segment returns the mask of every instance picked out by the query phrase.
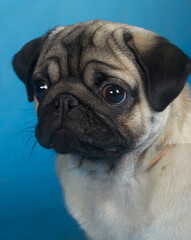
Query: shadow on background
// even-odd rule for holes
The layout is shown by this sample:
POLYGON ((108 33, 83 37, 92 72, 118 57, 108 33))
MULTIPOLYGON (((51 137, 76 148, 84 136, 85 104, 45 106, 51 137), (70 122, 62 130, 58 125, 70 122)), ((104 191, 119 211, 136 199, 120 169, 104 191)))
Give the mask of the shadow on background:
POLYGON ((24 84, 20 82, 14 73, 11 66, 11 61, 13 56, 27 41, 40 36, 50 29, 58 25, 64 25, 73 24, 80 21, 85 21, 97 19, 102 19, 126 23, 146 28, 156 32, 164 36, 178 46, 187 54, 191 57, 191 30, 190 26, 191 20, 191 0, 168 0, 155 1, 149 0, 130 0, 106 1, 98 0, 94 1, 84 0, 72 0, 68 1, 60 0, 34 0, 28 1, 20 0, 16 1, 12 0, 3 0, 0 4, 0 19, 1 27, 0 50, 0 146, 0 239, 5 240, 9 239, 20 240, 46 239, 47 240, 79 240, 84 239, 83 234, 80 230, 75 222, 66 212, 62 198, 61 189, 57 180, 54 162, 55 154, 51 151, 43 149, 37 144, 35 144, 34 132, 34 128, 36 121, 33 104, 28 104, 24 84))

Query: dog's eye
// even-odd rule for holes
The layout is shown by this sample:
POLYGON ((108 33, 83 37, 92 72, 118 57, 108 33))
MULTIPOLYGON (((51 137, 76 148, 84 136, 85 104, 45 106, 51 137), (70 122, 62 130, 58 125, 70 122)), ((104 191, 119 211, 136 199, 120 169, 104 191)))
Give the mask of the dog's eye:
POLYGON ((39 79, 41 80, 36 81, 36 83, 34 85, 34 91, 35 95, 38 99, 42 99, 45 95, 46 92, 48 88, 48 85, 44 82, 46 81, 39 79))
POLYGON ((126 91, 121 87, 119 85, 111 84, 112 85, 108 85, 103 89, 102 94, 102 96, 105 100, 106 101, 110 104, 120 104, 124 102, 126 98, 126 91))

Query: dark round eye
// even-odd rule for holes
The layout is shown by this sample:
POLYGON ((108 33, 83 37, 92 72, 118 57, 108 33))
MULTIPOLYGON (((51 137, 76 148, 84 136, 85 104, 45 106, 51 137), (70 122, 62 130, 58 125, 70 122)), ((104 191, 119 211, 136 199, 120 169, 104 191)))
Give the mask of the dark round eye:
POLYGON ((38 99, 42 99, 45 95, 46 91, 48 90, 48 86, 45 82, 44 80, 38 80, 34 85, 34 91, 35 95, 38 99))
POLYGON ((119 85, 111 84, 112 85, 108 85, 103 89, 102 93, 102 97, 110 104, 120 104, 124 102, 126 98, 126 91, 121 87, 119 85))

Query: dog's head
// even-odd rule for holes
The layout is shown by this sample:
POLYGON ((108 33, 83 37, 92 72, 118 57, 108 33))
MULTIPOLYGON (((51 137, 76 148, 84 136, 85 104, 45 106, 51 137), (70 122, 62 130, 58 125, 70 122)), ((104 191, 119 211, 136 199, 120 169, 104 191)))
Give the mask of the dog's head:
POLYGON ((178 48, 163 38, 154 33, 132 26, 104 21, 94 21, 65 27, 58 27, 43 36, 28 43, 16 54, 13 60, 13 64, 15 71, 19 77, 26 85, 29 101, 35 100, 38 118, 38 123, 36 127, 36 136, 39 142, 43 147, 52 148, 59 153, 72 153, 93 158, 118 158, 127 152, 146 148, 161 132, 166 122, 168 106, 179 94, 184 86, 191 69, 190 59, 178 48))

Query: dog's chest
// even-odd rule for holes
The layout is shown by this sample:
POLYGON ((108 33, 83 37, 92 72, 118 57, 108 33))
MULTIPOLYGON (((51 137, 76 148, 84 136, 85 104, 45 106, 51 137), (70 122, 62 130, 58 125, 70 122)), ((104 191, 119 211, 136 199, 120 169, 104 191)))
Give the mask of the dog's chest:
MULTIPOLYGON (((60 180, 64 190, 64 194, 68 209, 81 226, 90 237, 90 239, 107 240, 162 240, 169 239, 171 240, 190 239, 191 227, 185 223, 190 222, 191 216, 190 209, 191 201, 190 186, 187 192, 183 187, 184 178, 177 180, 180 184, 175 184, 176 178, 174 180, 174 187, 171 182, 162 175, 159 183, 153 182, 143 175, 139 178, 134 178, 130 181, 126 181, 122 175, 117 178, 96 179, 89 176, 80 175, 68 169, 66 162, 62 160, 58 162, 60 180), (180 192, 179 189, 183 188, 180 192)), ((157 175, 156 171, 153 175, 157 175)), ((186 180, 184 185, 187 185, 186 180)))
POLYGON ((80 175, 68 170, 63 161, 58 169, 62 169, 62 173, 60 172, 62 187, 63 185, 65 199, 69 210, 73 216, 79 223, 84 230, 94 239, 113 240, 137 239, 137 231, 140 235, 144 227, 150 223, 151 217, 148 206, 149 198, 151 197, 148 190, 142 186, 135 179, 130 183, 125 182, 121 179, 115 180, 111 178, 100 180, 86 176, 80 176, 80 175))

